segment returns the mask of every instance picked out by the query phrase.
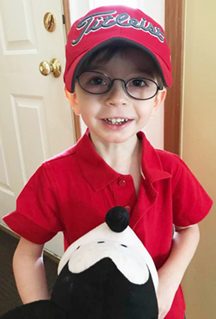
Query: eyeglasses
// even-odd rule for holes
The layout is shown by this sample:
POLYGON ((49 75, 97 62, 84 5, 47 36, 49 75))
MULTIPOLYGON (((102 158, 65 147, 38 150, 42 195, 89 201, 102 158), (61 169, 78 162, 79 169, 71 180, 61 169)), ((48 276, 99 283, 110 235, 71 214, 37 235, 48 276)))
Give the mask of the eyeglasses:
POLYGON ((79 84, 82 89, 87 92, 91 94, 95 94, 97 95, 104 94, 110 91, 113 85, 114 81, 118 80, 122 82, 122 85, 126 93, 131 97, 138 100, 147 100, 152 98, 156 95, 158 91, 164 89, 155 82, 156 81, 143 77, 138 77, 132 78, 126 81, 122 79, 118 78, 111 79, 111 78, 102 73, 94 71, 87 71, 80 74, 77 78, 79 84))

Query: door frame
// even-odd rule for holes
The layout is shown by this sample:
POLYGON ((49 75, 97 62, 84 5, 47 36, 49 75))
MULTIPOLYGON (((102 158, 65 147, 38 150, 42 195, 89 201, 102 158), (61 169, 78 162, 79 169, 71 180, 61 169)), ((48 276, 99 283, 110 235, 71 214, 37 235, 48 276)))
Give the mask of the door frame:
POLYGON ((171 50, 172 64, 173 86, 168 90, 167 97, 165 102, 164 121, 164 148, 169 151, 180 154, 181 136, 181 126, 182 104, 183 72, 184 29, 184 16, 185 0, 165 0, 165 26, 166 36, 171 50))
MULTIPOLYGON (((65 25, 66 35, 69 31, 71 26, 70 12, 69 1, 71 0, 62 0, 63 6, 64 17, 63 20, 65 25)), ((77 141, 81 136, 81 127, 80 120, 79 116, 78 116, 73 112, 72 111, 73 115, 73 120, 75 131, 75 135, 77 141)))
MULTIPOLYGON (((169 151, 180 154, 181 130, 182 97, 183 63, 183 52, 184 30, 184 10, 185 0, 165 0, 165 27, 167 40, 171 49, 173 82, 172 88, 168 89, 168 91, 164 110, 164 148, 169 151)), ((69 0, 62 0, 64 12, 66 33, 70 30, 71 23, 70 18, 69 0)), ((74 114, 75 135, 78 140, 81 135, 81 126, 79 117, 74 114)))

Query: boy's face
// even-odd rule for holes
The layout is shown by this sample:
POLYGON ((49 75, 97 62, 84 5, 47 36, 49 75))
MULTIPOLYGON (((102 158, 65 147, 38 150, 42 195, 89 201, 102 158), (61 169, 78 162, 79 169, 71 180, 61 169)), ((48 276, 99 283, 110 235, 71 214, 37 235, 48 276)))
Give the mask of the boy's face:
MULTIPOLYGON (((165 98, 166 90, 158 91, 157 95, 148 100, 138 100, 134 99, 127 94, 124 89, 121 81, 115 80, 112 87, 109 92, 99 95, 91 94, 84 91, 77 81, 75 87, 75 93, 66 92, 72 107, 76 115, 81 115, 83 120, 89 129, 93 141, 97 140, 104 143, 122 143, 136 138, 136 133, 144 127, 148 123, 149 119, 152 114, 165 98)), ((151 70, 153 66, 150 57, 145 57, 140 50, 130 48, 123 53, 115 55, 106 62, 101 63, 99 58, 91 64, 91 71, 96 71, 107 75, 109 78, 122 79, 126 81, 132 78, 143 77, 150 78, 148 70, 151 70)))

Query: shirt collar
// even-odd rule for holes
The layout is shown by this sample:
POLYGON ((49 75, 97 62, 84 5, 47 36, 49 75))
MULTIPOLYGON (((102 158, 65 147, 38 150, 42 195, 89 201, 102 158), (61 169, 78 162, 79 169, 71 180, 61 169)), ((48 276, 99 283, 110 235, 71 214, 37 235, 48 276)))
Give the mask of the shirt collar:
MULTIPOLYGON (((78 142, 74 149, 75 153, 78 153, 78 164, 80 168, 81 173, 91 187, 96 191, 106 187, 107 185, 111 183, 117 179, 122 175, 111 168, 96 151, 94 146, 91 141, 88 129, 83 136, 78 142)), ((142 142, 142 161, 141 166, 144 176, 152 183, 159 180, 167 178, 171 176, 168 172, 164 171, 158 154, 156 150, 152 146, 146 138, 143 132, 139 132, 138 137, 142 142)))
POLYGON ((142 142, 142 159, 141 166, 144 176, 152 183, 153 183, 159 180, 166 179, 171 177, 171 174, 163 169, 163 166, 158 152, 150 143, 143 132, 141 131, 137 133, 138 137, 142 142))

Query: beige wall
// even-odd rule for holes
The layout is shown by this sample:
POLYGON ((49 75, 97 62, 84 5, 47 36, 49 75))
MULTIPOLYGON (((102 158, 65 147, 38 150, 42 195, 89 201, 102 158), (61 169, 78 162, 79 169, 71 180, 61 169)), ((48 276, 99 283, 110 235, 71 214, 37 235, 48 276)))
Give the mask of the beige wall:
MULTIPOLYGON (((185 55, 183 88, 184 92, 183 101, 182 128, 182 156, 189 165, 204 186, 216 202, 216 0, 186 0, 185 33, 185 55)), ((216 241, 216 208, 214 207, 208 217, 200 224, 201 232, 201 239, 199 247, 195 257, 185 277, 184 284, 187 306, 187 319, 211 319, 216 317, 216 241)))

